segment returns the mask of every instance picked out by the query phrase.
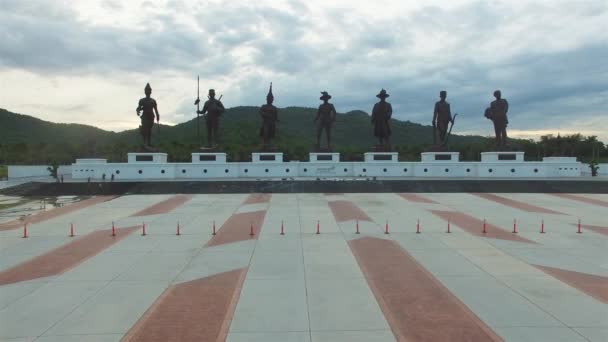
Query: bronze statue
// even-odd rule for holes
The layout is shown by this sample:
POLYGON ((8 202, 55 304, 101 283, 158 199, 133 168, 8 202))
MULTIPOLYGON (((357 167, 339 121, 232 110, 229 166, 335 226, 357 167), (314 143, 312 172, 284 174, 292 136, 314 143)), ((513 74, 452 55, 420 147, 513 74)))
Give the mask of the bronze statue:
POLYGON ((508 109, 508 104, 507 100, 502 98, 500 90, 496 90, 493 95, 496 99, 495 101, 491 102, 490 107, 485 110, 484 116, 489 119, 493 121, 495 131, 496 139, 496 148, 507 147, 507 135, 506 128, 508 124, 508 119, 507 115, 508 109))
POLYGON ((274 138, 276 130, 276 123, 279 122, 278 117, 278 112, 277 108, 273 105, 274 97, 272 91, 272 84, 271 82, 269 91, 266 97, 267 103, 261 106, 259 111, 262 118, 262 126, 260 129, 260 135, 263 139, 264 148, 266 149, 270 147, 270 141, 274 138))
POLYGON ((443 89, 440 93, 440 101, 436 102, 434 108, 432 124, 433 126, 433 141, 436 146, 437 144, 437 132, 439 136, 439 146, 446 146, 447 140, 448 126, 450 122, 453 124, 453 120, 450 108, 450 104, 446 102, 447 92, 443 89))
POLYGON ((141 122, 140 131, 142 135, 145 148, 151 148, 151 136, 152 128, 154 124, 154 117, 156 113, 156 122, 159 123, 159 114, 156 101, 150 97, 152 90, 149 82, 145 87, 145 93, 146 97, 139 100, 138 106, 136 110, 137 115, 141 117, 141 122))
POLYGON ((332 126, 335 121, 336 117, 336 111, 334 105, 328 102, 332 97, 326 91, 321 92, 322 96, 320 98, 323 102, 318 109, 317 115, 314 120, 317 125, 317 133, 316 148, 320 150, 320 141, 323 129, 325 129, 326 134, 327 138, 327 146, 328 150, 331 150, 331 130, 332 126))
POLYGON ((374 136, 378 138, 379 142, 378 147, 382 150, 390 149, 390 141, 391 129, 389 123, 389 121, 392 115, 392 105, 384 100, 390 96, 385 89, 382 89, 379 94, 375 95, 381 100, 373 106, 371 122, 374 126, 374 136))
POLYGON ((204 104, 203 109, 199 111, 197 109, 197 114, 202 114, 205 118, 207 130, 207 137, 208 143, 207 147, 211 148, 217 144, 217 140, 219 125, 219 119, 221 115, 226 111, 220 99, 215 99, 215 89, 209 89, 208 100, 204 104))

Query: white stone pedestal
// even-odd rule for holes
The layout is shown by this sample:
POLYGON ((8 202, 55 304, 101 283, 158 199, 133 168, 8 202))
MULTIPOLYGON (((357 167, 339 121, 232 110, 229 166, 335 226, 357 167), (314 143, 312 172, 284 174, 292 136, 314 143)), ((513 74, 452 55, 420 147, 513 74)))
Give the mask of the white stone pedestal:
POLYGON ((396 152, 368 152, 364 154, 364 160, 366 163, 373 162, 387 163, 388 162, 398 162, 398 153, 396 152))
POLYGON ((309 162, 315 163, 318 162, 331 162, 335 163, 340 161, 340 154, 338 153, 326 152, 328 153, 315 152, 313 153, 309 153, 309 162))
POLYGON ((524 152, 498 152, 481 152, 481 162, 483 163, 487 162, 491 163, 500 162, 524 162, 524 152))
POLYGON ((128 164, 139 163, 167 163, 167 153, 160 153, 156 152, 154 153, 128 153, 128 164))
POLYGON ((283 161, 283 153, 277 152, 259 152, 255 153, 252 153, 252 162, 255 163, 282 163, 283 161))
POLYGON ((195 164, 222 163, 226 163, 227 160, 226 153, 193 153, 191 154, 192 158, 192 163, 195 164))
POLYGON ((421 162, 459 162, 459 152, 423 152, 425 153, 421 153, 421 162))

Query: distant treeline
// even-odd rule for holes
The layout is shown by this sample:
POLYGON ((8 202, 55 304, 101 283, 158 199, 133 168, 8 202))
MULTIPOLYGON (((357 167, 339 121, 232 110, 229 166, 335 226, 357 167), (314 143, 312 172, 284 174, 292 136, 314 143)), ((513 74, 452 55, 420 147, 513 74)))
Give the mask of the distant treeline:
MULTIPOLYGON (((128 152, 139 151, 139 144, 122 142, 110 143, 97 143, 93 139, 77 143, 65 142, 2 144, 0 146, 0 164, 70 164, 78 158, 106 158, 110 162, 126 162, 128 152)), ((526 140, 513 140, 511 149, 525 152, 527 160, 540 160, 546 156, 566 156, 577 157, 580 161, 587 162, 595 161, 604 162, 608 161, 608 147, 593 136, 588 137, 577 134, 565 136, 543 136, 540 141, 526 140)), ((221 150, 227 153, 230 161, 249 161, 253 152, 258 152, 260 144, 257 136, 250 136, 235 131, 224 137, 224 142, 220 146, 221 150)), ((162 141, 158 149, 168 154, 170 162, 190 162, 192 152, 199 152, 199 144, 176 141, 162 141)), ((450 145, 450 151, 458 151, 461 155, 461 160, 475 161, 480 159, 480 153, 492 150, 494 142, 491 138, 480 138, 476 142, 458 143, 450 145)), ((308 141, 283 138, 277 142, 277 150, 283 152, 286 160, 307 160, 312 146, 308 141)), ((418 161, 421 153, 430 149, 430 144, 394 145, 394 151, 399 152, 399 159, 405 161, 418 161)), ((360 146, 338 146, 334 150, 340 152, 343 160, 350 161, 363 160, 363 154, 371 149, 360 146)))

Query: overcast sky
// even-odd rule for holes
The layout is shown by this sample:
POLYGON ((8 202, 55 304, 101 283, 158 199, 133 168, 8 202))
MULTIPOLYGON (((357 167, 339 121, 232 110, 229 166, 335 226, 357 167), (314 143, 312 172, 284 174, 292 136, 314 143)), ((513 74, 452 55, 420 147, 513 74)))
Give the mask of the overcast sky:
POLYGON ((497 88, 510 103, 510 135, 535 138, 540 135, 577 132, 596 135, 608 143, 608 0, 534 1, 402 1, 309 0, 305 1, 117 0, 0 0, 0 108, 56 122, 83 123, 117 131, 139 126, 135 110, 146 83, 150 82, 164 123, 175 124, 195 117, 196 77, 201 76, 201 93, 205 96, 207 88, 215 88, 227 107, 264 104, 269 82, 273 81, 276 106, 318 106, 320 91, 329 91, 339 112, 359 109, 370 112, 380 88, 387 88, 396 118, 429 124, 440 89, 447 89, 452 111, 460 114, 453 132, 493 135, 492 124, 482 116, 497 88))

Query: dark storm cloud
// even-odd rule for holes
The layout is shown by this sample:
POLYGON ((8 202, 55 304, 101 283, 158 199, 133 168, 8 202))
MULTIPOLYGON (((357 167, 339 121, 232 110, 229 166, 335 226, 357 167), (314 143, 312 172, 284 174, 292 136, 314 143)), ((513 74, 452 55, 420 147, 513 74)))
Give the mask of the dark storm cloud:
MULTIPOLYGON (((0 33, 0 68, 18 68, 45 73, 63 73, 128 71, 133 72, 152 70, 190 70, 194 65, 215 59, 207 50, 207 46, 200 41, 201 37, 182 27, 171 16, 157 16, 156 23, 164 26, 163 31, 129 31, 109 27, 89 26, 75 19, 75 15, 65 8, 59 8, 49 5, 38 8, 15 5, 12 9, 0 11, 0 21, 4 24, 0 33), (45 12, 49 10, 52 15, 30 15, 33 10, 45 12)), ((232 67, 232 59, 228 57, 214 60, 220 69, 227 70, 232 67)))
MULTIPOLYGON (((188 77, 198 74, 220 80, 234 80, 230 89, 225 89, 227 105, 259 105, 267 92, 268 82, 273 81, 278 106, 318 106, 318 91, 329 90, 340 112, 354 109, 370 110, 380 89, 385 87, 391 95, 396 118, 429 124, 439 90, 446 89, 453 111, 461 113, 459 127, 470 131, 489 132, 490 123, 482 117, 484 108, 493 100, 492 92, 499 88, 511 103, 511 126, 516 129, 540 129, 551 123, 552 118, 563 123, 574 119, 583 120, 602 111, 605 113, 605 90, 608 89, 608 41, 597 39, 606 33, 591 26, 576 44, 553 47, 566 38, 551 35, 552 30, 535 30, 553 23, 545 23, 543 15, 554 11, 555 7, 532 2, 522 10, 507 3, 479 1, 450 9, 428 6, 394 19, 375 20, 345 8, 324 11, 322 15, 311 13, 311 6, 318 6, 294 0, 283 9, 226 2, 220 6, 175 0, 149 19, 154 28, 147 31, 121 29, 107 26, 92 26, 78 20, 77 15, 59 3, 40 3, 36 7, 23 1, 5 0, 0 11, 0 69, 20 68, 41 73, 170 72, 188 77), (183 18, 193 18, 194 27, 186 26, 183 18), (549 32, 548 36, 535 40, 535 36, 549 32), (513 22, 521 23, 523 28, 511 26, 513 22)), ((605 15, 608 7, 605 2, 567 3, 552 18, 560 18, 561 13, 581 16, 580 27, 572 28, 582 32, 588 20, 605 15)), ((123 6, 120 1, 106 0, 101 5, 118 11, 123 6)), ((191 100, 185 100, 175 113, 192 112, 191 100)))

